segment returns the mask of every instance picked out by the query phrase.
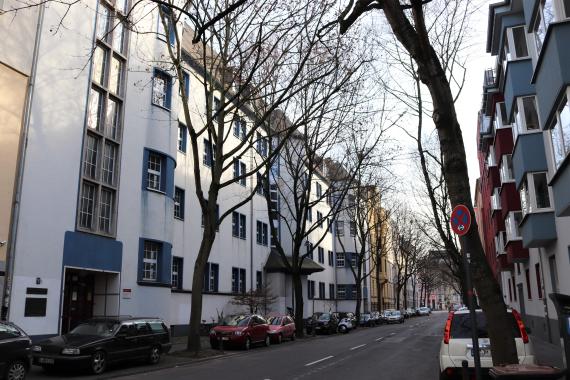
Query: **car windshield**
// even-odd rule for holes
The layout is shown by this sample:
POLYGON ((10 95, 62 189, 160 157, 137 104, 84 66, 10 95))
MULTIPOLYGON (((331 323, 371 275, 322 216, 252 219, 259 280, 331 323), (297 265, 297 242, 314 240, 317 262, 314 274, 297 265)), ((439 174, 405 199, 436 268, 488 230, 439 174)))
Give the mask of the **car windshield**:
POLYGON ((250 317, 242 315, 234 315, 230 316, 226 316, 222 321, 219 326, 237 326, 241 327, 246 326, 249 324, 250 317))
POLYGON ((331 319, 330 314, 323 314, 319 316, 318 320, 321 321, 327 321, 331 319))
POLYGON ((115 321, 92 321, 79 325, 72 330, 67 334, 74 335, 82 335, 97 336, 108 337, 113 335, 119 327, 121 325, 115 321))
MULTIPOLYGON (((451 338, 460 339, 471 339, 471 319, 469 313, 463 313, 461 314, 454 314, 451 325, 451 338)), ((485 314, 481 312, 477 312, 477 322, 478 338, 488 338, 487 326, 487 322, 485 314)), ((511 328, 516 338, 520 338, 521 334, 515 319, 510 313, 511 328)))
POLYGON ((271 319, 269 324, 272 325, 277 326, 281 325, 282 321, 282 317, 275 317, 271 319))
POLYGON ((394 311, 390 313, 392 314, 390 315, 395 316, 400 316, 400 312, 398 311, 394 311))

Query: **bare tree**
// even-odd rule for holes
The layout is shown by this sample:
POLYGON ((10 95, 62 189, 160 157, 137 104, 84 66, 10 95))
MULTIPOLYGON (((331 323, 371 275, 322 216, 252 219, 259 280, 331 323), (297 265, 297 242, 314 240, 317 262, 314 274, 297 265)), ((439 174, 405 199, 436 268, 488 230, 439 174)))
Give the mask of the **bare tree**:
POLYGON ((250 289, 249 291, 235 295, 231 301, 232 305, 243 306, 247 307, 249 313, 260 313, 266 316, 271 311, 271 307, 276 301, 278 297, 272 293, 271 287, 268 282, 264 282, 260 288, 256 289, 250 289))
MULTIPOLYGON (((434 31, 427 26, 426 17, 435 6, 435 12, 450 3, 427 0, 412 0, 408 3, 397 0, 351 0, 337 18, 341 33, 345 32, 360 18, 366 13, 375 10, 382 10, 393 34, 417 66, 418 77, 429 91, 433 108, 432 118, 438 133, 442 158, 442 167, 451 205, 465 204, 474 218, 463 139, 454 104, 453 84, 446 75, 449 69, 436 50, 437 45, 431 37, 434 31)), ((510 321, 499 286, 486 259, 475 220, 469 232, 461 241, 464 252, 470 252, 472 260, 471 265, 476 289, 489 321, 489 335, 493 349, 492 354, 494 363, 518 363, 513 331, 508 328, 510 321)), ((448 48, 443 50, 454 51, 448 48)))

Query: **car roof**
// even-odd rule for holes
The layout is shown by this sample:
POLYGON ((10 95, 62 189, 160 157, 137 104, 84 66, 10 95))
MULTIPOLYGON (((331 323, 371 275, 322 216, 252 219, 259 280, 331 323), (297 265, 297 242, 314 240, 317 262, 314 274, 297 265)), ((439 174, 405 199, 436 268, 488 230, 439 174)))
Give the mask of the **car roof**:
POLYGON ((92 318, 86 321, 87 322, 119 322, 117 323, 128 321, 158 321, 163 322, 161 318, 155 317, 143 317, 123 316, 115 316, 111 317, 98 317, 92 318))

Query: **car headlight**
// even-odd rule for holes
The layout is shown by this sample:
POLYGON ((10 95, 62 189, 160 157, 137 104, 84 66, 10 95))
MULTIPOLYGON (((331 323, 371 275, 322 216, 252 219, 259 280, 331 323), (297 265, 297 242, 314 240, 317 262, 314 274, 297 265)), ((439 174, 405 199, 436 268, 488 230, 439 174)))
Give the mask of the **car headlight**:
POLYGON ((243 335, 243 332, 242 331, 236 331, 233 333, 237 336, 239 336, 243 335))
POLYGON ((80 353, 80 349, 76 348, 64 348, 61 353, 63 355, 79 355, 80 353))
POLYGON ((42 350, 41 346, 35 345, 33 346, 32 347, 32 351, 35 352, 41 352, 42 350))

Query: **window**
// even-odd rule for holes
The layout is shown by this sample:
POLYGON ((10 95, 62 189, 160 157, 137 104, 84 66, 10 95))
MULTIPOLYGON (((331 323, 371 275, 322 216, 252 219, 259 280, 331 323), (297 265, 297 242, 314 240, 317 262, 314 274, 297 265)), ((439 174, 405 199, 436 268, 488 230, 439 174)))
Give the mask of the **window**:
POLYGON ((219 98, 215 97, 213 98, 212 111, 212 119, 216 119, 219 115, 218 116, 218 111, 219 111, 221 107, 221 103, 219 98))
POLYGON ((356 236, 356 222, 354 221, 350 221, 350 236, 356 236))
POLYGON ((506 154, 501 157, 501 169, 500 167, 501 181, 503 183, 508 182, 512 182, 514 179, 513 175, 512 156, 511 154, 506 154))
POLYGON ((313 219, 312 214, 312 207, 307 207, 306 213, 307 212, 306 218, 308 222, 312 222, 313 219))
POLYGON ((314 298, 315 290, 315 282, 311 280, 308 280, 307 284, 308 298, 308 299, 312 299, 314 298))
POLYGON ((549 266, 551 283, 553 292, 557 292, 558 290, 558 278, 556 261, 556 257, 554 255, 549 257, 549 266))
POLYGON ((245 140, 246 136, 246 121, 241 118, 235 118, 233 122, 233 135, 241 140, 245 140))
MULTIPOLYGON (((246 172, 246 164, 240 160, 236 159, 234 159, 233 164, 234 172, 233 174, 235 179, 242 176, 245 176, 246 172)), ((238 181, 240 185, 245 186, 246 186, 246 177, 242 177, 238 181)))
POLYGON ((256 236, 257 244, 267 246, 268 244, 268 224, 264 223, 260 221, 257 221, 257 227, 256 236))
POLYGON ((87 134, 86 139, 84 152, 83 169, 83 175, 92 179, 96 179, 97 171, 97 166, 99 151, 99 139, 91 134, 87 134))
POLYGON ((317 220, 318 226, 319 228, 323 228, 323 214, 321 212, 317 211, 317 220))
POLYGON ((82 188, 80 204, 79 217, 79 226, 85 228, 89 229, 93 228, 94 215, 94 211, 96 202, 96 186, 88 182, 84 181, 82 184, 82 188))
POLYGON ((530 278, 529 269, 526 269, 525 272, 526 281, 527 289, 527 297, 528 299, 532 299, 531 287, 530 282, 530 278))
POLYGON ((103 151, 102 180, 105 184, 113 186, 115 185, 116 175, 116 163, 117 157, 118 145, 111 142, 105 142, 104 150, 103 151))
POLYGON ((91 89, 90 96, 88 111, 88 119, 87 123, 89 128, 100 131, 102 128, 102 113, 103 109, 104 97, 101 92, 95 89, 91 89))
POLYGON ((321 299, 325 299, 325 283, 323 282, 319 282, 319 298, 321 299))
POLYGON ((158 277, 157 275, 158 271, 158 257, 161 251, 162 246, 161 243, 156 242, 152 241, 144 241, 143 269, 142 280, 147 281, 157 281, 158 277))
POLYGON ((318 262, 324 264, 325 261, 324 256, 324 248, 323 248, 319 246, 318 249, 318 262))
POLYGON ((256 190, 257 194, 261 195, 265 195, 264 186, 265 178, 264 174, 263 176, 260 172, 257 172, 256 175, 257 180, 256 185, 256 190))
POLYGON ((204 139, 204 148, 203 163, 205 166, 212 167, 215 165, 215 158, 216 146, 215 144, 211 144, 209 140, 208 139, 204 139))
POLYGON ((313 254, 314 247, 313 243, 307 242, 306 241, 306 246, 307 250, 306 253, 308 257, 312 260, 314 259, 313 254))
POLYGON ((540 270, 540 265, 541 264, 537 263, 535 265, 535 271, 537 286, 537 294, 539 299, 543 299, 542 284, 540 270))
POLYGON ((333 233, 333 229, 334 223, 330 220, 332 219, 327 218, 327 231, 332 234, 333 233))
POLYGON ((114 191, 102 187, 100 196, 99 213, 99 230, 104 233, 111 234, 113 225, 112 222, 114 215, 113 216, 114 204, 114 191))
POLYGON ((357 268, 357 261, 358 257, 357 253, 349 253, 350 260, 350 264, 353 268, 357 268))
POLYGON ((256 136, 257 140, 257 148, 258 154, 259 154, 263 157, 267 157, 268 153, 268 143, 267 138, 262 135, 261 133, 257 132, 256 136))
POLYGON ((340 299, 346 299, 346 285, 337 285, 337 298, 340 299))
POLYGON ((513 135, 513 139, 515 142, 519 134, 522 134, 540 130, 537 109, 536 107, 535 96, 526 96, 528 97, 517 98, 514 104, 514 124, 512 129, 513 135))
POLYGON ((489 148, 489 152, 487 154, 485 163, 487 168, 496 166, 495 152, 494 147, 492 144, 489 148))
POLYGON ((335 285, 333 284, 329 284, 329 297, 330 299, 334 299, 335 297, 335 285))
POLYGON ((494 121, 495 125, 495 129, 505 128, 509 128, 510 127, 508 117, 507 118, 506 106, 504 102, 500 102, 496 104, 495 117, 494 121))
POLYGON ((174 217, 183 220, 184 218, 185 193, 185 191, 177 187, 175 188, 174 197, 174 217))
POLYGON ((345 254, 342 252, 337 252, 336 255, 336 266, 339 267, 344 267, 345 265, 345 254))
POLYGON ((174 44, 176 40, 175 30, 175 26, 172 21, 171 15, 171 11, 169 7, 163 5, 161 8, 162 12, 158 13, 157 30, 157 37, 162 40, 166 42, 166 34, 162 18, 164 18, 164 22, 165 22, 168 29, 168 40, 171 45, 175 45, 174 44), (161 13, 163 14, 161 18, 161 13))
POLYGON ((505 43, 505 57, 508 62, 514 59, 528 58, 528 51, 526 39, 525 27, 526 26, 522 25, 506 29, 508 39, 505 43))
POLYGON ((170 109, 171 105, 171 99, 172 81, 170 76, 163 71, 155 68, 153 77, 152 88, 152 104, 168 109, 170 109))
POLYGON ((570 0, 561 0, 563 1, 564 13, 566 18, 570 18, 570 0))
POLYGON ((336 221, 336 230, 337 236, 344 236, 344 221, 336 221))
POLYGON ((499 192, 499 188, 494 188, 493 194, 491 198, 491 202, 492 210, 501 210, 501 200, 499 192))
POLYGON ((554 22, 570 16, 570 2, 567 0, 542 0, 538 3, 540 4, 536 13, 536 17, 533 24, 533 29, 535 42, 538 55, 541 52, 549 25, 554 22))
POLYGON ((179 257, 173 257, 172 260, 171 283, 172 289, 178 289, 178 290, 182 289, 182 280, 183 262, 183 258, 179 257))
POLYGON ((521 206, 523 217, 527 214, 542 210, 551 208, 549 187, 546 172, 539 172, 537 173, 528 173, 523 179, 520 190, 521 206))
POLYGON ((147 164, 147 189, 159 191, 163 191, 162 178, 163 169, 165 160, 163 156, 159 154, 153 152, 149 152, 147 164))
POLYGON ((219 266, 218 264, 207 262, 204 271, 204 275, 203 288, 205 292, 219 292, 218 286, 219 280, 219 266))
POLYGON ((514 301, 517 302, 517 290, 516 283, 514 275, 512 278, 513 290, 514 301))
POLYGON ((190 88, 190 78, 189 74, 185 71, 184 70, 182 74, 183 76, 183 82, 181 86, 179 86, 180 88, 180 95, 182 95, 182 88, 184 89, 186 97, 189 98, 190 88))
POLYGON ((111 10, 107 7, 101 4, 98 12, 97 31, 96 33, 98 38, 104 41, 108 40, 109 34, 109 30, 111 14, 111 10))
POLYGON ((238 237, 241 239, 246 239, 246 216, 237 212, 234 211, 232 214, 232 234, 234 237, 238 237))
POLYGON ((507 241, 519 240, 521 239, 521 235, 519 226, 522 219, 522 211, 513 211, 509 212, 505 220, 506 235, 507 241))
POLYGON ((179 122, 178 129, 178 151, 185 153, 186 153, 187 139, 187 127, 179 122))
POLYGON ((505 254, 505 231, 499 231, 499 233, 495 236, 494 241, 495 239, 495 244, 496 254, 498 255, 505 254))
POLYGON ((319 200, 322 196, 322 187, 320 183, 318 182, 316 182, 316 195, 318 199, 319 197, 319 200))
POLYGON ((260 271, 256 271, 256 288, 257 290, 261 290, 263 286, 262 277, 262 272, 260 271))
POLYGON ((349 194, 348 197, 348 205, 349 207, 353 207, 355 204, 356 199, 355 195, 349 194))
POLYGON ((270 184, 269 188, 270 194, 270 203, 271 211, 278 212, 280 208, 279 203, 279 192, 278 188, 276 184, 270 184))
POLYGON ((334 255, 333 251, 328 251, 328 265, 330 266, 334 266, 334 255))
POLYGON ((232 268, 232 292, 235 293, 245 293, 246 289, 246 270, 241 268, 234 268, 236 267, 232 268))
POLYGON ((570 152, 570 103, 568 100, 568 95, 565 95, 555 115, 555 121, 554 125, 550 130, 550 135, 552 143, 554 164, 556 169, 558 169, 566 157, 570 152))

